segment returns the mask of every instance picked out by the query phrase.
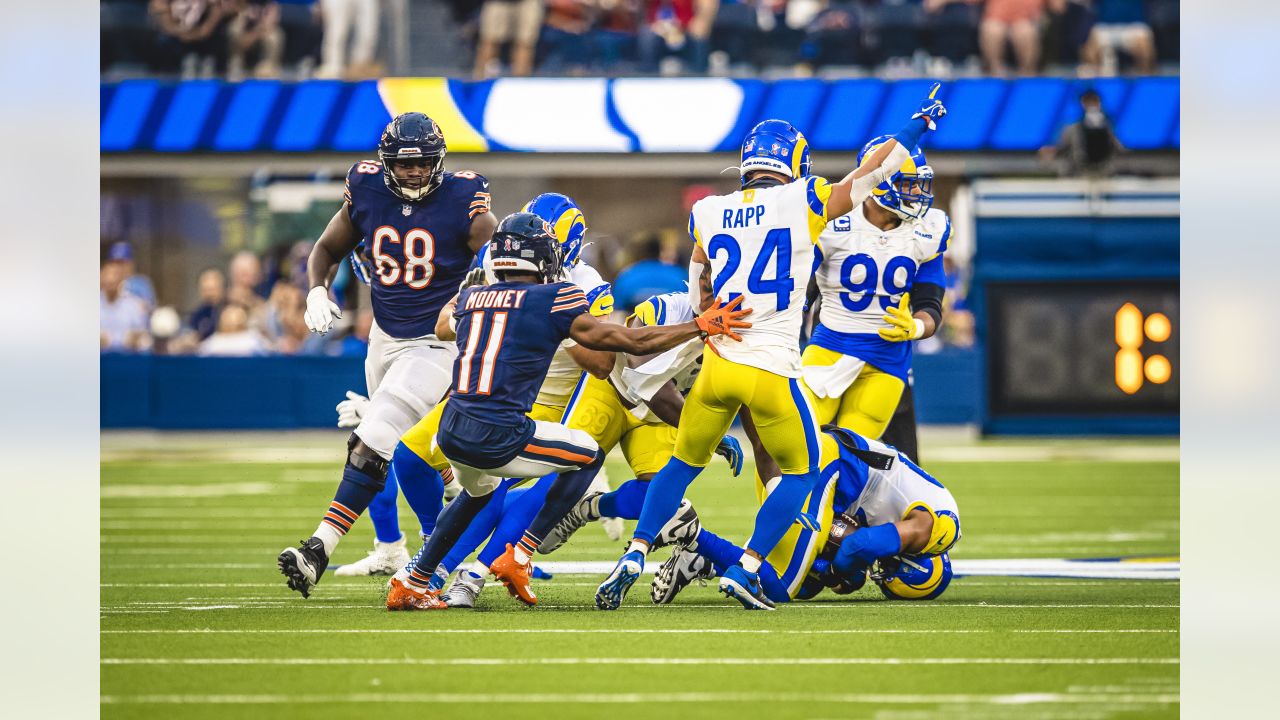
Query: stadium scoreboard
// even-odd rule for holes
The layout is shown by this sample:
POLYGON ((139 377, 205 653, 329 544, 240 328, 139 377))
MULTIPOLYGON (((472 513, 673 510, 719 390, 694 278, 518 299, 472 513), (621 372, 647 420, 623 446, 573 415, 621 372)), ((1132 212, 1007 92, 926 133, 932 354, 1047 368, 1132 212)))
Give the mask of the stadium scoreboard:
POLYGON ((1160 415, 1178 413, 1179 327, 1178 287, 1174 281, 1149 282, 1084 282, 994 283, 988 287, 989 336, 988 365, 990 411, 995 414, 1036 413, 1083 413, 1160 415))

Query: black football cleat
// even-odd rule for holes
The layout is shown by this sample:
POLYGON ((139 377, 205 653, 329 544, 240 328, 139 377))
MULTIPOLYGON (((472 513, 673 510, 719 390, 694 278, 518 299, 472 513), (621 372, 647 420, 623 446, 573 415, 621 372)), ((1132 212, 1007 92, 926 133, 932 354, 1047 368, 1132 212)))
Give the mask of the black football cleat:
POLYGON ((281 573, 286 577, 289 588, 298 592, 305 598, 309 597, 310 592, 316 585, 327 567, 328 560, 322 541, 318 538, 313 536, 301 542, 298 548, 287 548, 278 555, 278 566, 281 573))

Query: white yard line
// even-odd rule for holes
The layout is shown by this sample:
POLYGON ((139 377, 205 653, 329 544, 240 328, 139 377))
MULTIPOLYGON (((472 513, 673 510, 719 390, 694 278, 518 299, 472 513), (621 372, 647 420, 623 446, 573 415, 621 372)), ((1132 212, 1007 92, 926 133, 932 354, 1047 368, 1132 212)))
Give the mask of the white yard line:
POLYGON ((275 694, 137 695, 101 695, 100 702, 104 704, 325 704, 342 703, 365 704, 401 703, 422 704, 613 704, 668 703, 803 703, 806 707, 813 703, 891 704, 919 705, 954 704, 1024 705, 1057 704, 1161 705, 1179 703, 1179 695, 1175 693, 1076 694, 1054 693, 910 695, 906 694, 768 693, 737 692, 727 693, 538 693, 522 692, 507 694, 450 693, 427 693, 275 694))
POLYGON ((899 666, 922 665, 934 666, 969 665, 1062 666, 1089 665, 1180 665, 1180 658, 1017 658, 1013 657, 943 658, 924 657, 919 658, 823 657, 794 658, 724 657, 692 658, 649 657, 482 657, 462 658, 398 657, 299 658, 101 658, 101 665, 198 665, 203 666, 226 665, 312 666, 503 666, 576 665, 664 666, 675 665, 699 666, 703 665, 742 666, 899 666))

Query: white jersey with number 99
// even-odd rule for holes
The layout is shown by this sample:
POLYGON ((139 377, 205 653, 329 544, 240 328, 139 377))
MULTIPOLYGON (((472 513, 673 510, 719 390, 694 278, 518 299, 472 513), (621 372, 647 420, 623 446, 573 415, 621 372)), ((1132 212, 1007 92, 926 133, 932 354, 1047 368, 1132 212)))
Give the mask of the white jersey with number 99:
POLYGON ((814 246, 826 223, 826 203, 832 189, 824 178, 809 176, 787 184, 743 190, 700 200, 692 208, 689 233, 710 259, 714 296, 726 302, 743 295, 742 306, 753 311, 746 319, 753 325, 740 331, 742 342, 719 336, 710 339, 713 349, 726 359, 788 377, 800 377, 799 341, 806 290, 813 271, 814 246))

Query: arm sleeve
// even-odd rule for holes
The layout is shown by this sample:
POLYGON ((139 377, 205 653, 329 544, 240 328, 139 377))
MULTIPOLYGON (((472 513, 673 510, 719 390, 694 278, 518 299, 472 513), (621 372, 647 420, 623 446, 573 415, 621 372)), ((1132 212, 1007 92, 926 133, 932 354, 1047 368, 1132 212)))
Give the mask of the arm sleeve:
POLYGON ((481 175, 465 171, 469 175, 472 186, 467 196, 470 202, 468 210, 468 221, 472 220, 480 214, 491 212, 491 196, 488 179, 481 175))
MULTIPOLYGON (((911 308, 913 312, 925 312, 933 318, 936 327, 941 325, 942 311, 942 305, 945 289, 945 279, 942 284, 929 281, 924 281, 918 276, 911 290, 911 308)), ((941 263, 941 257, 925 265, 935 262, 941 263)))

